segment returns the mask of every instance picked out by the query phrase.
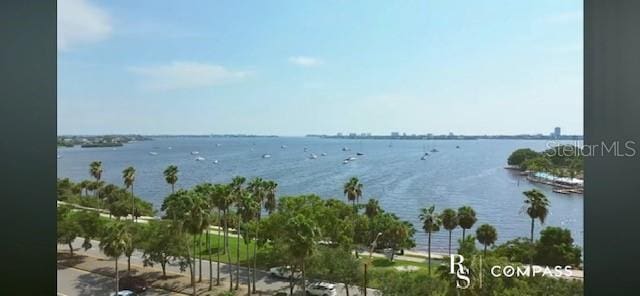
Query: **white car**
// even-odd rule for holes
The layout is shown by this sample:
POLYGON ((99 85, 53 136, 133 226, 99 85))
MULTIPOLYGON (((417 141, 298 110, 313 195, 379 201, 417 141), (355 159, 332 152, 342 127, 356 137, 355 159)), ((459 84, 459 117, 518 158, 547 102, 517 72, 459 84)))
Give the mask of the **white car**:
MULTIPOLYGON (((289 266, 281 266, 277 267, 269 268, 269 272, 272 276, 285 279, 289 279, 291 275, 291 267, 289 266)), ((296 278, 300 278, 301 274, 297 271, 292 274, 296 278)))
POLYGON ((134 292, 129 290, 121 290, 120 292, 119 290, 117 294, 113 293, 109 294, 112 296, 137 296, 139 295, 134 292))
POLYGON ((319 283, 311 283, 307 285, 306 290, 306 294, 308 295, 323 296, 337 296, 337 291, 335 285, 331 283, 321 282, 317 282, 319 283))

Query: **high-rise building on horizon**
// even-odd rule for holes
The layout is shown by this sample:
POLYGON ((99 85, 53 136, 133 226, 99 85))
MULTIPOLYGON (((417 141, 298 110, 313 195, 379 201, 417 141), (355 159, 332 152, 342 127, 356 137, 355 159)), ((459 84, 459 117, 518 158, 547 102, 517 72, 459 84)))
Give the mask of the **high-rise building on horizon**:
POLYGON ((553 135, 555 138, 559 138, 561 135, 561 129, 560 127, 556 127, 555 126, 553 135))

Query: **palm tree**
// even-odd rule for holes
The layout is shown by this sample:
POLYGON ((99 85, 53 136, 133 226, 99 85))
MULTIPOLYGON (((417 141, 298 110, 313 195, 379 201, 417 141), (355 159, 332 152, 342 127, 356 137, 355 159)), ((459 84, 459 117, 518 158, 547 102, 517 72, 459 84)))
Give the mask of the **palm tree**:
POLYGON ((131 213, 132 215, 132 220, 134 220, 135 214, 135 199, 134 194, 133 187, 135 180, 135 169, 131 166, 128 167, 122 171, 122 176, 125 186, 126 190, 127 189, 131 188, 132 211, 131 213))
POLYGON ((492 226, 488 224, 482 224, 476 231, 476 235, 478 242, 479 242, 484 246, 484 250, 483 252, 486 257, 486 253, 487 247, 488 245, 492 245, 497 239, 497 233, 496 229, 492 226))
POLYGON ((276 182, 272 181, 266 181, 265 189, 264 204, 264 208, 270 216, 276 209, 277 205, 276 196, 276 192, 278 184, 276 182))
MULTIPOLYGON (((89 172, 91 176, 95 178, 97 182, 100 182, 102 173, 103 171, 102 166, 102 162, 100 161, 94 161, 90 163, 90 168, 89 172)), ((97 192, 98 191, 94 190, 94 194, 97 194, 97 192)))
POLYGON ((87 191, 90 186, 91 182, 90 180, 82 180, 78 185, 81 191, 81 194, 84 190, 84 196, 88 196, 88 191, 87 191))
POLYGON ((422 208, 419 217, 423 225, 423 230, 427 233, 428 237, 428 271, 431 275, 431 234, 440 230, 440 226, 442 222, 439 215, 435 210, 435 206, 433 205, 428 208, 422 208))
POLYGON ((365 215, 371 219, 380 213, 381 211, 378 200, 371 198, 373 199, 369 199, 369 200, 365 207, 365 215))
MULTIPOLYGON (((247 178, 241 176, 237 176, 232 179, 232 181, 230 185, 231 189, 231 193, 232 203, 234 203, 236 207, 236 212, 241 206, 241 200, 245 190, 243 186, 247 178)), ((236 232, 238 235, 238 242, 236 245, 236 281, 235 290, 239 289, 239 273, 240 269, 239 258, 240 253, 239 234, 239 230, 240 220, 239 213, 234 214, 234 219, 236 222, 236 232)))
POLYGON ((358 203, 361 196, 362 196, 362 192, 363 186, 359 181, 360 180, 356 177, 351 177, 344 185, 343 191, 345 196, 347 196, 348 201, 352 202, 354 206, 358 203))
POLYGON ((225 214, 228 208, 228 204, 227 202, 230 190, 229 186, 222 184, 214 184, 212 190, 211 199, 211 203, 217 208, 218 214, 217 216, 218 220, 217 225, 218 225, 217 256, 217 274, 216 285, 220 285, 220 254, 226 252, 226 233, 227 235, 226 226, 227 226, 225 214), (221 252, 220 243, 220 235, 221 229, 224 229, 224 238, 223 243, 223 247, 221 252), (220 226, 222 226, 224 219, 224 228, 220 226))
POLYGON ((447 230, 449 233, 449 245, 448 243, 449 256, 451 256, 451 251, 452 231, 457 227, 459 223, 458 219, 458 215, 454 209, 448 208, 441 213, 441 219, 443 228, 447 230))
POLYGON ((535 189, 523 192, 526 198, 524 202, 525 203, 526 211, 531 219, 531 242, 533 245, 534 239, 534 223, 537 218, 541 222, 539 223, 544 224, 549 211, 549 202, 545 195, 541 192, 535 189))
POLYGON ((464 240, 466 232, 466 229, 470 229, 474 225, 477 220, 475 211, 471 207, 467 206, 463 206, 458 209, 458 222, 463 231, 462 239, 464 240))
MULTIPOLYGON (((256 284, 255 286, 256 278, 257 256, 257 250, 259 234, 259 223, 261 216, 261 210, 265 201, 268 188, 268 183, 261 178, 257 177, 248 183, 247 188, 251 193, 258 206, 257 210, 255 212, 257 222, 255 230, 255 243, 253 247, 253 257, 254 265, 252 277, 253 279, 253 290, 255 294, 256 288, 256 284)), ((248 290, 251 291, 251 289, 248 290)))
POLYGON ((171 185, 172 194, 173 193, 175 193, 175 185, 178 180, 178 176, 177 175, 179 171, 178 172, 178 167, 174 165, 170 165, 163 172, 165 179, 166 182, 171 185))
POLYGON ((208 209, 207 202, 197 194, 193 192, 188 192, 186 202, 186 206, 187 212, 184 218, 184 225, 186 226, 186 230, 193 236, 193 260, 191 260, 193 267, 191 270, 192 274, 191 281, 193 288, 193 296, 196 296, 195 275, 196 249, 198 236, 200 236, 204 227, 202 226, 206 223, 208 209))
POLYGON ((99 247, 104 253, 106 255, 115 259, 115 289, 116 295, 119 290, 118 258, 132 245, 132 237, 128 230, 127 226, 119 220, 108 225, 103 237, 101 239, 99 247))
MULTIPOLYGON (((257 214, 260 210, 260 205, 254 198, 251 193, 246 192, 240 197, 239 204, 238 213, 242 223, 242 226, 237 228, 239 229, 238 233, 240 234, 240 230, 244 228, 244 232, 242 234, 243 240, 245 244, 247 256, 249 253, 248 247, 249 249, 250 236, 248 232, 248 223, 257 218, 257 214)), ((251 294, 251 279, 250 262, 251 261, 247 260, 247 275, 248 281, 247 283, 248 293, 251 294)), ((240 242, 240 236, 238 236, 238 246, 240 242)))

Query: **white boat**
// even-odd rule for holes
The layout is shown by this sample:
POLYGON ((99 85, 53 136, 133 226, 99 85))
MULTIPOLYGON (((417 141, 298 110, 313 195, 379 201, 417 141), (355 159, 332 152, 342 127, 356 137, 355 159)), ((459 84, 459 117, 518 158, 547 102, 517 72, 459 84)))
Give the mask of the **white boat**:
POLYGON ((422 155, 421 160, 426 160, 427 156, 429 156, 429 155, 426 151, 423 156, 422 155))
POLYGON ((194 159, 197 161, 204 161, 205 159, 206 158, 202 157, 199 156, 194 159))
POLYGON ((221 145, 222 144, 218 143, 217 142, 216 147, 220 147, 221 145))
POLYGON ((271 158, 271 155, 269 154, 264 154, 263 153, 262 158, 271 158))
POLYGON ((309 155, 309 158, 312 159, 317 159, 318 156, 312 153, 312 154, 309 155))
POLYGON ((214 160, 213 163, 213 164, 217 164, 220 162, 218 160, 214 160))
POLYGON ((354 161, 358 158, 354 157, 350 157, 344 160, 348 161, 354 161))
POLYGON ((321 156, 327 156, 327 153, 321 153, 321 156))
POLYGON ((343 151, 349 151, 351 150, 347 147, 343 147, 342 150, 343 151))
POLYGON ((281 149, 285 149, 288 147, 285 145, 281 145, 281 149))
POLYGON ((192 151, 191 154, 193 155, 197 155, 200 153, 197 151, 192 151))
POLYGON ((350 161, 345 159, 343 162, 343 164, 348 164, 349 162, 350 161))
POLYGON ((153 156, 158 155, 158 153, 156 152, 152 152, 154 151, 148 153, 153 156))

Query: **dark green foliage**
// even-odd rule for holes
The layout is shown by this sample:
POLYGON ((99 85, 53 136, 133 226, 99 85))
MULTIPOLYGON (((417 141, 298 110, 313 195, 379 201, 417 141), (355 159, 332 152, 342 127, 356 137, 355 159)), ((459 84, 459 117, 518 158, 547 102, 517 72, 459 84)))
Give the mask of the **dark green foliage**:
POLYGON ((573 240, 569 230, 556 227, 548 227, 540 232, 541 236, 536 245, 536 253, 534 259, 534 263, 542 265, 567 265, 578 266, 581 262, 581 249, 573 244, 573 240))
POLYGON ((514 165, 518 166, 525 162, 526 160, 538 157, 540 156, 540 153, 539 153, 528 148, 523 148, 515 151, 509 156, 508 160, 508 164, 510 165, 514 165))

